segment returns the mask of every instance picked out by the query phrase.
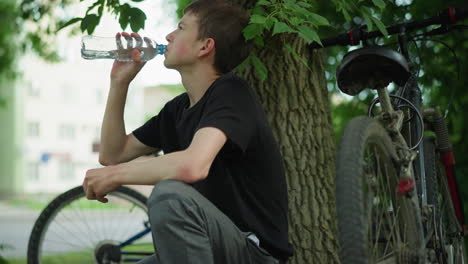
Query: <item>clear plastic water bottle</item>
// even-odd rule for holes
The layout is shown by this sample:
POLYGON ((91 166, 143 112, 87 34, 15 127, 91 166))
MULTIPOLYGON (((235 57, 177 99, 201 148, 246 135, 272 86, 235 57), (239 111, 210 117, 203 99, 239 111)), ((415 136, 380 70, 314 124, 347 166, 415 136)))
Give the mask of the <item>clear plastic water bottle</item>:
POLYGON ((97 59, 114 59, 120 61, 133 61, 131 54, 132 50, 137 49, 141 51, 141 61, 147 61, 153 59, 158 54, 164 54, 167 45, 163 45, 159 44, 147 37, 126 36, 118 34, 114 37, 103 37, 88 35, 82 37, 82 43, 81 54, 82 58, 90 60, 97 59))

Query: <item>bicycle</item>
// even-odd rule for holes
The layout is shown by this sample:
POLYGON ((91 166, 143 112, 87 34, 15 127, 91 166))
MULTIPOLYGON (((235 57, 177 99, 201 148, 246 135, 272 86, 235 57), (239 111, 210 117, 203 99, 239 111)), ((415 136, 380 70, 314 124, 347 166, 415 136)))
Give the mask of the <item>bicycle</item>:
MULTIPOLYGON (((358 45, 362 42, 364 47, 348 52, 337 69, 336 77, 339 89, 349 95, 356 95, 366 88, 377 90, 377 98, 372 101, 367 116, 355 117, 347 124, 338 147, 336 165, 336 198, 340 251, 339 256, 343 264, 388 263, 467 263, 464 240, 466 226, 453 172, 454 161, 445 121, 438 106, 423 107, 421 91, 417 82, 418 74, 408 50, 409 42, 413 37, 410 33, 434 25, 441 25, 417 36, 429 36, 446 33, 456 29, 467 29, 462 25, 455 24, 468 16, 468 10, 451 8, 435 16, 424 20, 398 24, 387 27, 389 35, 398 35, 398 45, 400 52, 380 46, 371 46, 368 41, 384 35, 379 31, 367 32, 363 27, 322 41, 324 47, 334 45, 358 45), (397 86, 396 91, 391 95, 386 87, 393 81, 397 86), (380 111, 376 111, 376 104, 380 104, 380 111), (432 136, 423 135, 431 130, 432 136)), ((316 44, 310 48, 320 47, 316 44)))
POLYGON ((107 195, 108 202, 104 204, 86 199, 82 186, 78 186, 61 194, 51 201, 41 213, 34 224, 28 244, 27 259, 28 264, 64 263, 73 264, 93 263, 102 264, 125 263, 137 262, 145 257, 154 253, 150 226, 148 218, 147 197, 135 190, 122 186, 107 195))

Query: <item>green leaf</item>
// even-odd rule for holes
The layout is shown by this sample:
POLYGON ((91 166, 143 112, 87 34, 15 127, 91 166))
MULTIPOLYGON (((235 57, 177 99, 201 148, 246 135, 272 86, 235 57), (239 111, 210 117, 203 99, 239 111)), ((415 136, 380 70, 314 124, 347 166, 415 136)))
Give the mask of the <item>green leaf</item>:
POLYGON ((255 44, 259 46, 259 47, 263 47, 264 45, 264 41, 262 37, 260 36, 256 36, 254 39, 255 44))
POLYGON ((68 21, 59 27, 56 32, 58 32, 64 28, 73 24, 77 22, 82 20, 84 18, 77 17, 75 18, 74 18, 68 21))
POLYGON ((278 22, 278 20, 274 17, 268 17, 265 23, 265 27, 267 30, 271 30, 271 29, 276 22, 278 22))
POLYGON ((291 1, 285 0, 285 2, 284 6, 289 9, 300 13, 300 12, 302 8, 293 1, 291 1))
POLYGON ((386 5, 384 1, 382 0, 372 0, 373 4, 382 10, 383 9, 384 9, 386 5))
POLYGON ((103 1, 102 0, 98 0, 95 2, 90 6, 88 8, 86 12, 86 14, 87 16, 89 12, 93 10, 96 6, 105 4, 101 2, 103 1))
POLYGON ((131 28, 133 32, 137 32, 141 29, 144 29, 145 25, 146 18, 147 18, 145 14, 142 10, 138 8, 133 7, 129 10, 130 20, 130 28, 131 28))
POLYGON ((98 9, 98 14, 101 18, 102 17, 104 6, 104 4, 101 4, 98 9))
POLYGON ((311 19, 317 22, 318 23, 314 23, 315 25, 320 26, 329 26, 330 24, 328 20, 326 18, 315 13, 309 13, 311 19))
POLYGON ((124 30, 127 28, 129 21, 129 16, 130 6, 127 4, 125 4, 120 6, 119 23, 120 25, 122 30, 124 30))
POLYGON ((264 27, 262 25, 253 23, 255 24, 250 24, 243 30, 244 38, 247 40, 249 40, 261 35, 262 35, 264 27))
POLYGON ((286 49, 295 57, 300 60, 300 62, 310 70, 310 68, 306 60, 299 56, 292 46, 288 45, 290 44, 285 44, 286 49))
POLYGON ((261 6, 263 5, 264 6, 272 5, 270 4, 272 3, 266 0, 261 0, 259 1, 258 1, 256 5, 261 6))
POLYGON ((374 17, 371 17, 373 21, 376 25, 380 32, 382 32, 382 34, 386 37, 388 37, 388 31, 386 29, 384 24, 378 19, 374 17))
POLYGON ((351 17, 347 9, 346 8, 342 8, 341 10, 346 21, 351 21, 351 17))
POLYGON ((268 16, 269 13, 265 11, 266 10, 262 7, 260 6, 256 6, 250 11, 253 16, 255 14, 263 16, 268 16))
POLYGON ((367 30, 370 31, 374 30, 373 29, 372 16, 364 12, 363 14, 362 12, 362 16, 364 17, 365 22, 367 26, 367 30))
POLYGON ((262 61, 257 57, 253 55, 251 55, 251 60, 257 73, 262 81, 267 79, 268 71, 266 67, 262 61))
POLYGON ((313 41, 317 42, 318 43, 323 46, 319 37, 315 30, 312 29, 312 28, 305 25, 302 25, 298 27, 299 33, 300 36, 305 39, 308 44, 309 44, 313 41))
POLYGON ((292 17, 289 22, 290 22, 292 26, 297 26, 307 21, 298 17, 292 17))
POLYGON ((263 16, 254 14, 254 15, 251 16, 251 23, 264 24, 266 23, 267 18, 263 16))
POLYGON ((91 35, 93 33, 95 28, 99 22, 100 18, 96 15, 94 14, 90 14, 92 15, 86 15, 81 22, 80 29, 81 27, 82 32, 87 31, 88 34, 91 35))
POLYGON ((303 8, 296 4, 294 4, 293 7, 293 12, 295 15, 295 17, 310 18, 310 15, 313 14, 313 13, 304 8, 303 8))
POLYGON ((240 73, 241 72, 245 71, 245 70, 247 66, 250 62, 251 58, 251 56, 248 56, 243 62, 236 67, 236 71, 240 73))
POLYGON ((311 8, 312 6, 312 5, 303 1, 299 1, 297 4, 303 7, 307 8, 311 8))
POLYGON ((132 0, 130 1, 137 2, 141 2, 145 0, 132 0))
POLYGON ((279 34, 279 33, 292 32, 296 32, 286 24, 282 22, 276 22, 274 26, 273 32, 272 35, 279 34))

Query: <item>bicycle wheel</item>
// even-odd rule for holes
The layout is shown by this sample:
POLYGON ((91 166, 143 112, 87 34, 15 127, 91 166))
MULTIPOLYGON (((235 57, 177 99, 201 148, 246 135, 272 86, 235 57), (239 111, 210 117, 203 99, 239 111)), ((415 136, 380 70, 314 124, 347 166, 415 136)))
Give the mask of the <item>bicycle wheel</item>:
MULTIPOLYGON (((143 251, 149 254, 154 251, 149 229, 147 209, 146 204, 147 198, 141 194, 129 188, 122 186, 107 195, 108 202, 104 204, 96 201, 87 200, 82 187, 78 186, 60 195, 50 202, 37 219, 33 227, 28 246, 27 258, 28 264, 74 263, 78 264, 91 263, 118 263, 126 261, 128 251, 143 251), (133 237, 141 231, 145 231, 145 235, 126 246, 122 247, 121 243, 133 237)), ((140 255, 138 259, 144 258, 140 255)))
POLYGON ((416 194, 411 196, 397 194, 397 189, 399 182, 399 169, 395 161, 395 151, 393 143, 383 127, 375 120, 364 116, 355 118, 349 122, 342 137, 337 155, 336 195, 341 264, 406 263, 420 263, 422 246, 422 228, 416 194))
POLYGON ((433 206, 434 213, 434 217, 431 222, 431 232, 432 236, 430 240, 429 249, 433 251, 433 263, 446 264, 463 264, 467 262, 463 234, 463 230, 456 216, 456 213, 454 208, 445 170, 440 160, 439 154, 437 150, 434 137, 429 137, 424 140, 425 169, 427 190, 427 200, 429 204, 433 206))

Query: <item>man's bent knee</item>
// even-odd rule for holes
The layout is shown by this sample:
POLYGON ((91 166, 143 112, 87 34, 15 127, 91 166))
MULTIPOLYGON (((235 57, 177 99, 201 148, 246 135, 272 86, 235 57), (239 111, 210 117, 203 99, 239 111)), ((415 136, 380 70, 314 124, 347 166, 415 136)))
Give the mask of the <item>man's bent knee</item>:
POLYGON ((176 200, 181 199, 181 194, 184 193, 183 189, 190 187, 185 183, 180 181, 172 180, 164 180, 155 185, 150 196, 148 200, 148 208, 151 208, 154 204, 167 199, 174 199, 176 200))

